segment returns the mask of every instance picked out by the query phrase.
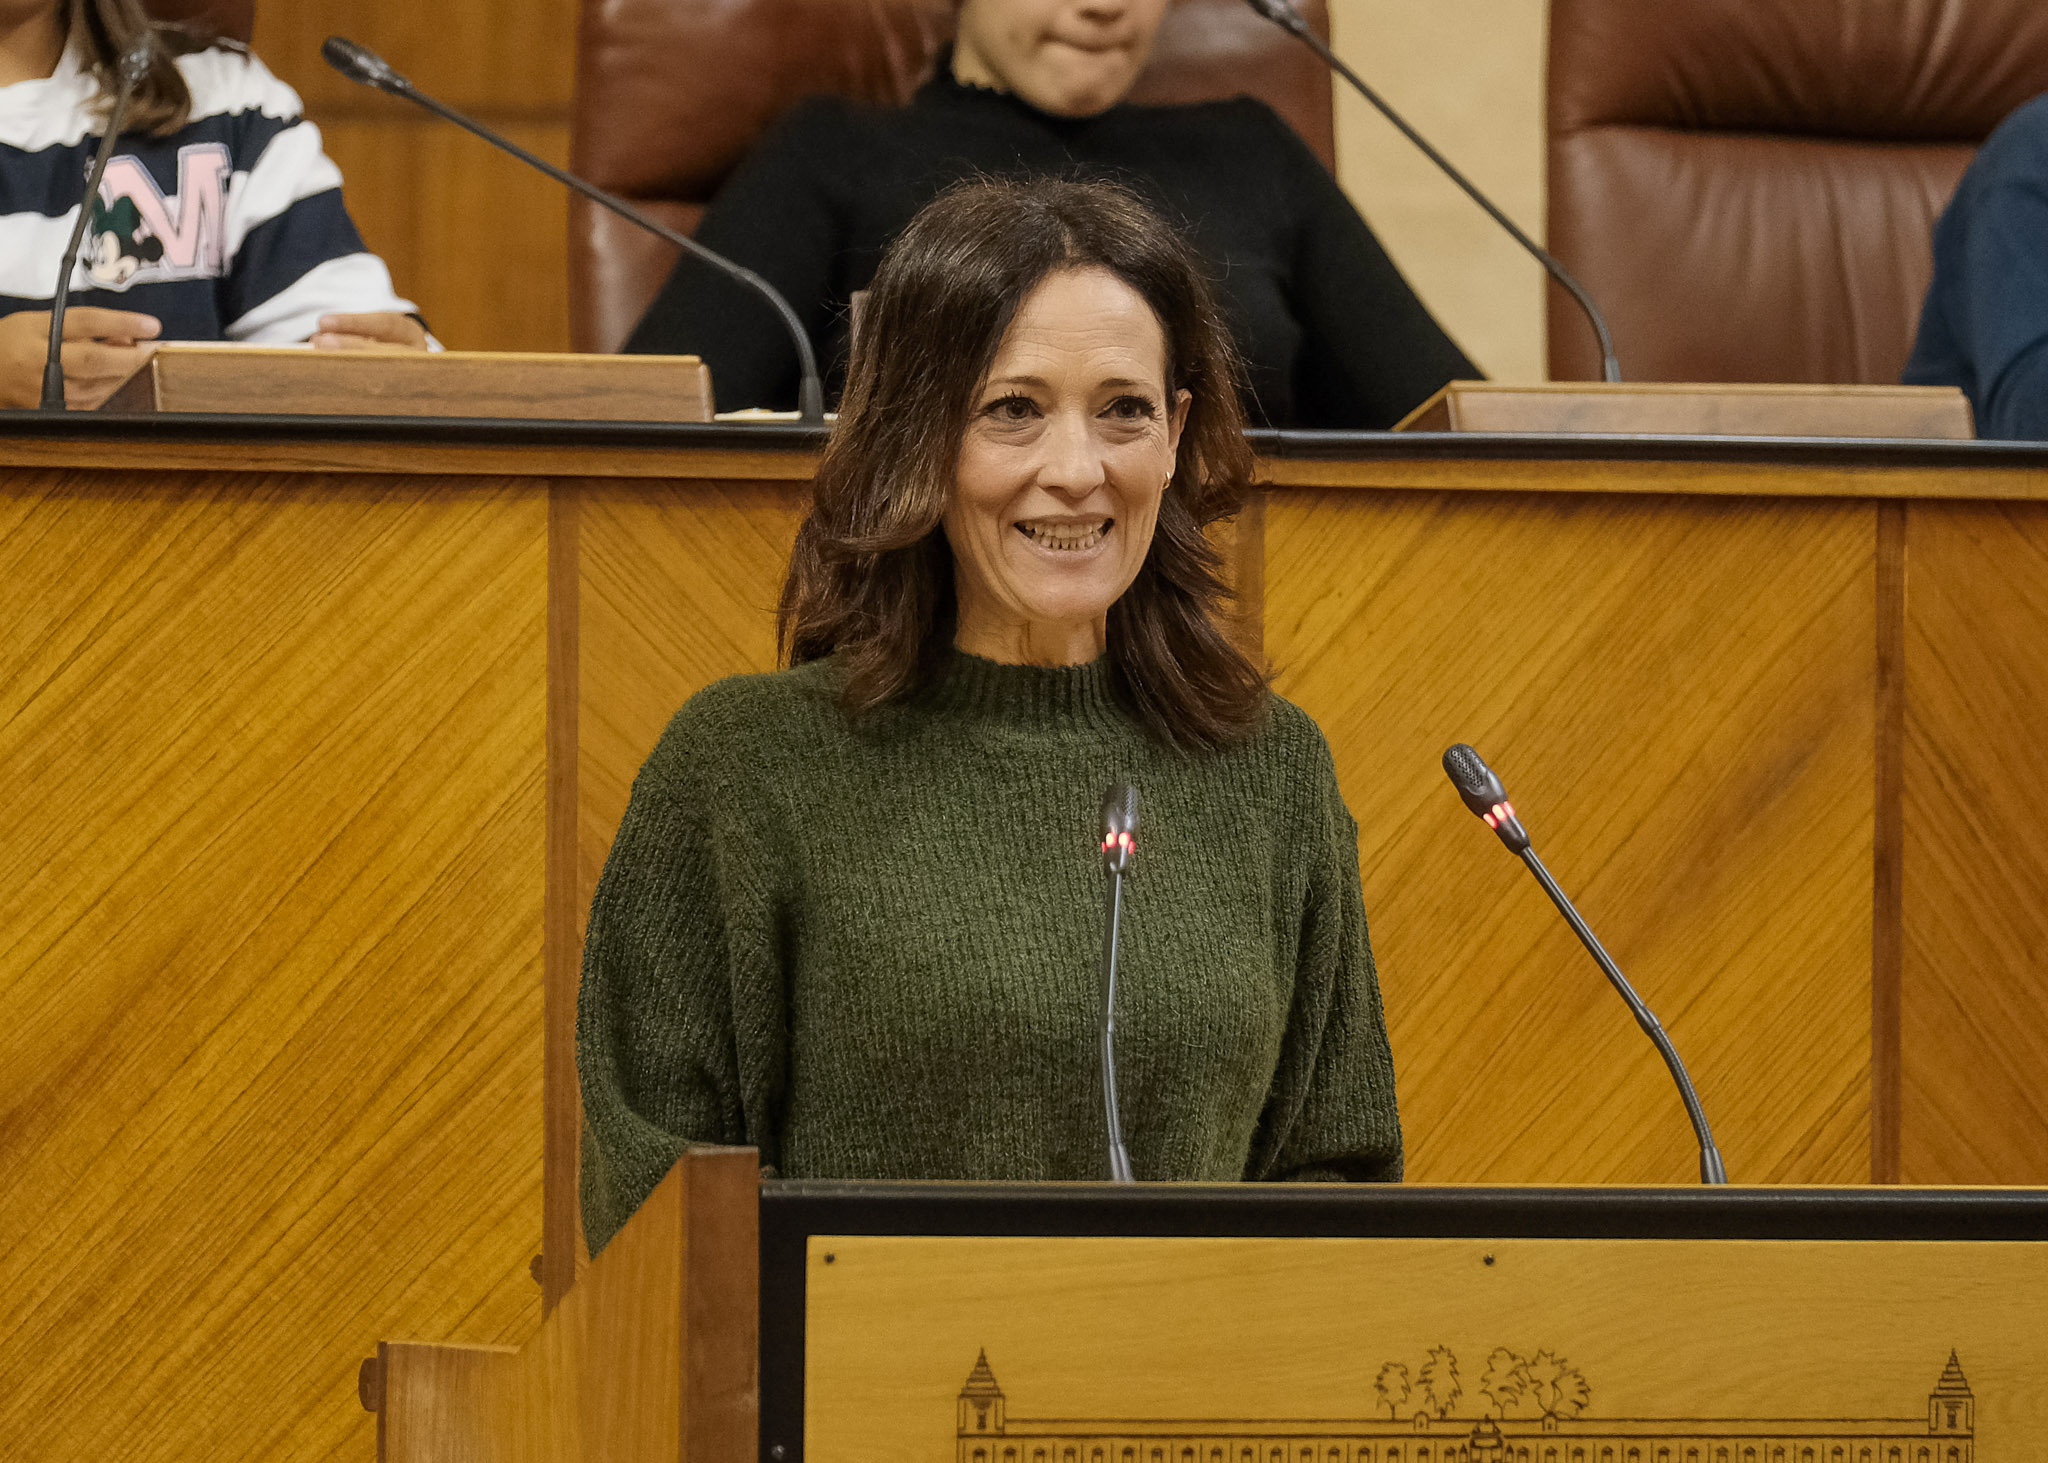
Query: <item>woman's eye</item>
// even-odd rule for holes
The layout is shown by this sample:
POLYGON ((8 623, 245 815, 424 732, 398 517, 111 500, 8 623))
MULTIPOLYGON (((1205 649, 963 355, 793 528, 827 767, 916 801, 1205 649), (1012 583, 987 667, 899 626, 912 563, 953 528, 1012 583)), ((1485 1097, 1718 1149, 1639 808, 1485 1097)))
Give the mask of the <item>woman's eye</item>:
POLYGON ((984 414, 1000 422, 1023 422, 1037 415, 1036 405, 1030 398, 1019 395, 1010 395, 996 400, 984 408, 984 414))
POLYGON ((1106 414, 1128 421, 1147 420, 1157 416, 1157 408, 1151 401, 1143 397, 1126 395, 1116 398, 1111 402, 1106 414))

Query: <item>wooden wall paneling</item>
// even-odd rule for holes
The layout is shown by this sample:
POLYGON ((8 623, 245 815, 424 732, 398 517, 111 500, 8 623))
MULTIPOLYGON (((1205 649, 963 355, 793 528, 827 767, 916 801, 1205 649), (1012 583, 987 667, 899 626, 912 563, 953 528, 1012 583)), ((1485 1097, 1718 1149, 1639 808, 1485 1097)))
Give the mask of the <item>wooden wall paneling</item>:
POLYGON ((504 350, 567 350, 567 199, 560 185, 404 101, 376 94, 343 79, 320 60, 319 45, 330 34, 343 34, 376 50, 420 86, 557 164, 567 162, 577 8, 573 0, 457 0, 431 7, 390 0, 267 0, 259 8, 255 47, 273 69, 299 90, 344 176, 347 202, 369 245, 390 263, 399 293, 417 302, 439 338, 455 348, 504 350))
POLYGON ((270 66, 295 87, 313 110, 359 103, 373 95, 325 66, 318 49, 327 36, 339 34, 373 49, 424 90, 461 109, 500 115, 548 109, 566 111, 573 93, 578 0, 442 0, 430 6, 402 0, 259 0, 254 45, 270 66))
MULTIPOLYGON (((698 689, 728 675, 775 668, 774 610, 808 486, 803 484, 716 482, 626 484, 592 479, 579 486, 579 644, 576 909, 584 917, 628 798, 633 779, 674 712, 698 689)), ((579 1133, 576 1073, 571 1063, 549 1068, 550 1133, 579 1133)), ((547 1154, 549 1193, 575 1193, 576 1152, 557 1139, 547 1154)), ((574 1011, 576 971, 563 969, 550 989, 550 1001, 574 1011)))
POLYGON ((1684 1181, 1697 1170, 1691 1134, 1662 1063, 1526 872, 1458 802, 1438 763, 1450 742, 1469 740, 1500 770, 1543 855, 1676 1039, 1701 1090, 1732 1178, 1739 1182, 1855 1182, 1868 1174, 1874 668, 1874 509, 1867 505, 1278 491, 1267 502, 1266 644, 1282 691, 1321 722, 1361 832, 1362 870, 1402 1088, 1411 1177, 1420 1181, 1684 1181))
MULTIPOLYGON (((419 140, 420 246, 417 293, 439 337, 450 347, 485 350, 565 351, 569 348, 567 294, 568 192, 561 184, 457 129, 437 124, 419 140)), ((509 139, 560 166, 568 163, 569 129, 565 120, 501 127, 509 139)))
POLYGON ((2039 834, 2041 728, 2048 723, 2048 513, 2033 505, 1958 504, 1910 514, 1907 537, 1910 577, 1905 624, 1907 698, 1904 768, 1904 941, 1900 1004, 1902 1087, 1899 1176, 1908 1183, 2048 1183, 2048 899, 2048 851, 2039 834))
POLYGON ((525 1270, 539 1224, 544 505, 527 484, 150 473, 130 477, 15 471, 0 492, 0 568, 10 627, 0 657, 0 757, 9 789, 0 864, 0 1397, 6 1397, 9 1457, 240 1460, 368 1455, 371 1422, 353 1400, 356 1363, 378 1335, 424 1333, 489 1342, 522 1335, 537 1322, 537 1293, 525 1270))

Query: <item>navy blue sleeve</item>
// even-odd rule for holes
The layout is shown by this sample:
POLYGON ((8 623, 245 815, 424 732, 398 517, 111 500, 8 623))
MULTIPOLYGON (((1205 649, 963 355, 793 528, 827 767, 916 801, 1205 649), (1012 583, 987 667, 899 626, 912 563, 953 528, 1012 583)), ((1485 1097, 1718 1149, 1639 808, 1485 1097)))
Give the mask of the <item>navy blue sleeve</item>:
POLYGON ((1934 234, 1935 270, 1913 355, 1903 376, 1908 383, 1957 385, 1972 399, 1979 437, 2012 440, 2048 440, 2048 96, 2017 111, 1989 140, 1969 169, 1934 234))

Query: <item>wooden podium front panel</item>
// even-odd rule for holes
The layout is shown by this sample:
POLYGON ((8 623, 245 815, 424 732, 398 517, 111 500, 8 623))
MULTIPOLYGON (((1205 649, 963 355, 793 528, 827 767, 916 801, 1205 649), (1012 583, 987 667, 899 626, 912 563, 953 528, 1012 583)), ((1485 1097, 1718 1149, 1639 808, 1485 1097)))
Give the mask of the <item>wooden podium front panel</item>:
POLYGON ((0 662, 0 1114, 0 1378, 8 1458, 249 1459, 369 1457, 373 1425, 355 1402, 356 1365, 377 1335, 418 1331, 485 1342, 523 1336, 540 1314, 527 1266, 539 1234, 546 491, 530 480, 12 469, 0 484, 0 574, 7 625, 0 662))
POLYGON ((1901 1176, 1914 1183, 2048 1181, 2048 859, 2043 832, 2043 729, 2048 723, 2048 516, 2040 504, 1959 504, 1909 518, 1905 628, 1904 945, 1901 977, 1901 1176))
POLYGON ((1665 1068, 1622 1004, 1518 861, 1463 807, 1438 766, 1447 745, 1469 740, 1499 771, 1541 854, 1674 1037, 1700 1090, 1731 1175, 1741 1182, 1857 1182, 1869 1177, 1874 689, 1874 507, 1755 499, 1279 490, 1266 505, 1266 645, 1282 692, 1313 714, 1330 740, 1347 801, 1359 821, 1364 886, 1399 1077, 1412 1180, 1478 1182, 1679 1182, 1698 1172, 1693 1138, 1665 1068))
POLYGON ((820 1236, 811 1240, 806 1282, 805 1463, 1706 1463, 1972 1463, 2033 1456, 2048 1426, 2039 1297, 2048 1286, 2048 1246, 2014 1243, 1607 1240, 940 1238, 820 1236))

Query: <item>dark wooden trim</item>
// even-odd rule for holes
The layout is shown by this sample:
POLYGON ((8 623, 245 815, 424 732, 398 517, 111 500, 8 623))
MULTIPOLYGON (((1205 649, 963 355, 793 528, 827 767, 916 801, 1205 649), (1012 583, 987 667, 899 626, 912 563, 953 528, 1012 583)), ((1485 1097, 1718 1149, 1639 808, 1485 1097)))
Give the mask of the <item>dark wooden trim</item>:
POLYGON ((1899 1183, 1902 1098, 1901 1003, 1903 962, 1904 756, 1906 705, 1905 660, 1908 504, 1890 501, 1876 506, 1876 703, 1875 710, 1870 1093, 1871 1177, 1875 1184, 1899 1183))
POLYGON ((576 1072, 575 1017, 582 945, 578 885, 578 790, 580 667, 580 485, 573 480, 555 480, 548 485, 546 796, 544 922, 544 1126, 541 1278, 544 1312, 553 1310, 575 1281, 580 1246, 577 1179, 580 1133, 580 1097, 576 1072))
POLYGON ((758 1153, 752 1148, 702 1148, 691 1149, 682 1160, 687 1185, 684 1205, 682 1404, 681 1458, 742 1460, 759 1452, 760 1172, 758 1153))

